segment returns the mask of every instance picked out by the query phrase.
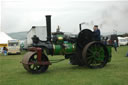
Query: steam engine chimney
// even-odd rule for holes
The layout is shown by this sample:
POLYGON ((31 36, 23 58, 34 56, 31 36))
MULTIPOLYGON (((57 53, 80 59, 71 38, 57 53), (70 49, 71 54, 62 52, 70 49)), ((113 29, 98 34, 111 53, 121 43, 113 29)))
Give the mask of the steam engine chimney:
POLYGON ((79 28, 81 32, 82 29, 81 24, 79 24, 79 28))
POLYGON ((47 34, 47 41, 51 41, 51 15, 46 15, 46 22, 47 34))

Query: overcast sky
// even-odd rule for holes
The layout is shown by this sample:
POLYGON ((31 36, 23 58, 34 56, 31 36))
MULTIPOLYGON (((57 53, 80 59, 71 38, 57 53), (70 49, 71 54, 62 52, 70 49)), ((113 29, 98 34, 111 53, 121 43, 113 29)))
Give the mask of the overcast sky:
POLYGON ((101 30, 102 34, 107 33, 113 33, 113 30, 117 30, 118 33, 123 32, 128 32, 128 1, 126 0, 116 1, 104 0, 100 1, 94 0, 2 0, 1 3, 1 30, 8 33, 13 32, 28 31, 33 26, 44 26, 46 25, 45 20, 45 15, 52 15, 52 31, 55 31, 58 25, 61 27, 61 31, 76 33, 80 32, 79 31, 79 24, 83 22, 85 22, 82 27, 92 29, 93 25, 95 24, 99 25, 101 30))

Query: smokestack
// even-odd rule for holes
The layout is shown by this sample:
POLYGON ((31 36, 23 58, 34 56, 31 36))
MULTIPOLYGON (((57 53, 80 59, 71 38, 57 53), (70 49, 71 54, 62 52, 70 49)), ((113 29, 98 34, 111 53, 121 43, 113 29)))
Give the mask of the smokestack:
POLYGON ((79 24, 79 28, 81 32, 82 29, 81 24, 79 24))
POLYGON ((46 15, 46 21, 47 33, 47 41, 51 41, 51 15, 46 15))

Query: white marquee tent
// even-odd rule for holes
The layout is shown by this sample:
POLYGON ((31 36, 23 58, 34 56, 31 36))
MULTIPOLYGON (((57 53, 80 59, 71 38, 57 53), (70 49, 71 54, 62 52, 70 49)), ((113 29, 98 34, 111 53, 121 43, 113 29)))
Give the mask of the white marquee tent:
POLYGON ((8 42, 8 40, 14 40, 10 37, 5 33, 4 32, 0 32, 0 44, 7 44, 8 42))
POLYGON ((2 48, 5 47, 7 47, 8 41, 9 40, 14 40, 5 33, 4 32, 0 32, 0 54, 2 52, 2 48))

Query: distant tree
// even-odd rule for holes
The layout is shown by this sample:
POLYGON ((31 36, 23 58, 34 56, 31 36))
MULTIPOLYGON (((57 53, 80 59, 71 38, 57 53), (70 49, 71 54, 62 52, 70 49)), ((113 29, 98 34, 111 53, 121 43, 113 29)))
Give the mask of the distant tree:
POLYGON ((126 33, 121 36, 125 37, 128 37, 128 33, 126 33))
POLYGON ((120 37, 128 37, 128 33, 125 33, 121 35, 117 35, 120 37))

